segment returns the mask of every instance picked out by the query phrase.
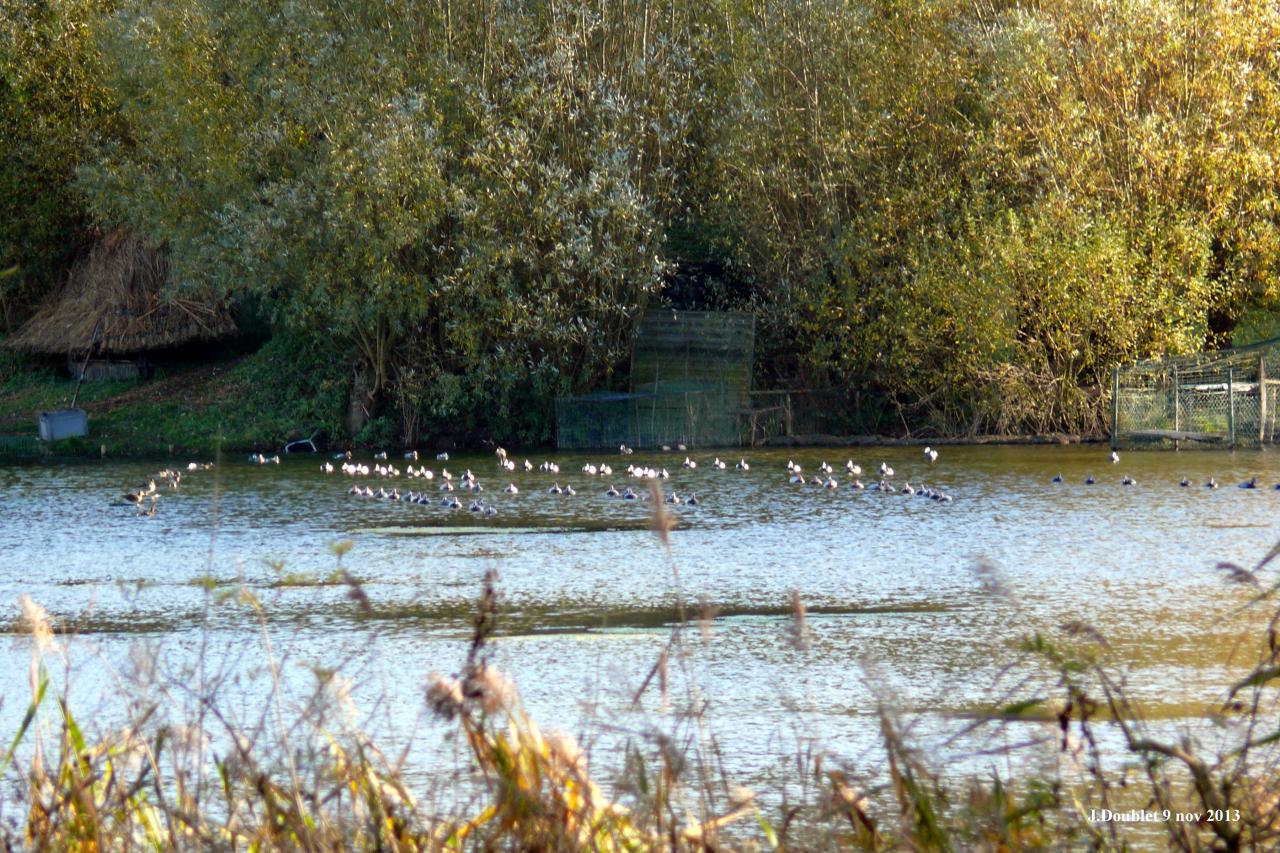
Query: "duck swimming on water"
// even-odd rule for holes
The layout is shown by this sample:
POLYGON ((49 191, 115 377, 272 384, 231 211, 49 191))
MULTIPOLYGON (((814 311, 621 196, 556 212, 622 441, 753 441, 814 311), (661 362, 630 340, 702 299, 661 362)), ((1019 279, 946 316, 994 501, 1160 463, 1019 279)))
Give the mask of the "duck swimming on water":
POLYGON ((1057 474, 1052 478, 1051 482, 1056 484, 1064 482, 1061 474, 1057 474))
POLYGON ((1249 480, 1239 484, 1239 488, 1246 489, 1255 489, 1257 486, 1257 477, 1255 476, 1249 480))
POLYGON ((1215 478, 1210 477, 1208 481, 1205 483, 1205 487, 1212 489, 1218 488, 1218 484, 1215 478))

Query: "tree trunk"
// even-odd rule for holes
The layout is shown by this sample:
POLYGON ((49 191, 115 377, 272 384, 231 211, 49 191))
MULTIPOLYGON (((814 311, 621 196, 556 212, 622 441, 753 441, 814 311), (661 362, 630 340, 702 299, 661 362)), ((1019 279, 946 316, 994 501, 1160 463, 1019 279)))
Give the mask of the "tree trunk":
POLYGON ((360 432, 376 413, 376 394, 373 389, 374 379, 371 368, 362 362, 354 368, 347 411, 344 421, 344 426, 349 436, 353 437, 360 432))

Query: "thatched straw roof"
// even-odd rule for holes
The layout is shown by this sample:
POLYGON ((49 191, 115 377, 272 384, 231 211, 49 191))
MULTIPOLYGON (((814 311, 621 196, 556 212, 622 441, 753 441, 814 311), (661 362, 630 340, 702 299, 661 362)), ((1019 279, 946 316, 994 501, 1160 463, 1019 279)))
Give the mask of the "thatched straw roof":
POLYGON ((51 296, 19 331, 3 342, 6 348, 28 352, 83 355, 96 342, 95 355, 123 355, 223 337, 237 332, 235 324, 226 303, 161 295, 169 273, 166 254, 125 230, 117 230, 98 241, 87 255, 72 267, 65 285, 51 296))

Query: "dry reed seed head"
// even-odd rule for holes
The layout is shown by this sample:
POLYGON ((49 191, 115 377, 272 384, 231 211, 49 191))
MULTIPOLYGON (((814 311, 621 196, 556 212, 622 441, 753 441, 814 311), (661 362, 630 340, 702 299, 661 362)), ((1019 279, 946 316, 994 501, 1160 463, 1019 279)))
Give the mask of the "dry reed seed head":
POLYGON ((669 545, 669 532, 675 527, 675 519, 665 510, 665 502, 661 488, 656 480, 651 480, 649 483, 653 512, 651 523, 651 528, 664 545, 669 545))
POLYGON ((1098 630, 1089 624, 1079 620, 1073 620, 1060 625, 1059 629, 1072 638, 1082 638, 1105 647, 1109 645, 1103 634, 1098 630))
POLYGON ((842 771, 830 771, 828 775, 832 788, 832 804, 837 810, 855 809, 866 811, 869 807, 869 801, 863 793, 851 784, 846 773, 842 771))
POLYGON ((712 606, 704 596, 700 596, 699 600, 701 611, 698 623, 702 638, 705 643, 710 643, 713 637, 714 621, 719 612, 719 608, 712 606))
POLYGON ((756 793, 749 786, 732 786, 729 793, 729 798, 731 806, 735 809, 743 808, 753 803, 756 798, 756 793))
POLYGON ((810 650, 812 643, 812 635, 807 622, 807 612, 798 590, 792 589, 791 594, 791 604, 793 619, 790 631, 791 635, 791 642, 794 648, 803 651, 810 650))
POLYGON ((330 551, 336 556, 339 561, 343 556, 351 551, 354 547, 354 540, 347 539, 331 543, 329 546, 330 551))
POLYGON ((39 604, 27 594, 23 594, 18 597, 21 613, 19 625, 20 632, 31 635, 33 655, 42 655, 57 650, 52 625, 45 608, 39 604))
MULTIPOLYGON (((191 755, 200 754, 209 747, 211 743, 207 733, 199 726, 188 724, 179 724, 166 727, 169 742, 173 744, 173 749, 182 754, 191 755)), ((135 742, 133 746, 142 746, 135 742)))
POLYGON ((498 577, 497 569, 488 569, 484 575, 482 593, 477 605, 473 621, 473 634, 471 646, 468 652, 465 670, 469 671, 483 664, 483 660, 488 642, 495 632, 498 612, 498 594, 496 588, 498 577))
POLYGON ((369 597, 363 588, 363 584, 346 570, 341 569, 341 580, 347 587, 347 598, 356 603, 361 611, 366 614, 372 613, 373 608, 369 597))
POLYGON ((551 759, 561 767, 582 777, 586 777, 587 769, 586 756, 576 740, 571 734, 557 730, 547 734, 545 738, 551 759))
POLYGON ((972 564, 971 571, 977 580, 982 591, 990 595, 1002 598, 1011 599, 1012 595, 999 569, 991 562, 984 560, 978 560, 972 564))
POLYGON ((428 675, 428 684, 426 692, 426 701, 432 712, 442 719, 451 720, 463 711, 463 695, 461 683, 455 678, 447 677, 437 672, 433 672, 428 675))
POLYGON ((476 701, 484 715, 492 715, 515 708, 518 701, 518 695, 514 683, 500 672, 497 667, 487 663, 482 663, 469 671, 462 687, 462 692, 466 699, 476 701))
POLYGON ((331 705, 338 714, 345 725, 349 727, 355 727, 358 717, 358 711, 353 697, 354 685, 351 679, 335 673, 329 677, 323 680, 323 689, 331 705))

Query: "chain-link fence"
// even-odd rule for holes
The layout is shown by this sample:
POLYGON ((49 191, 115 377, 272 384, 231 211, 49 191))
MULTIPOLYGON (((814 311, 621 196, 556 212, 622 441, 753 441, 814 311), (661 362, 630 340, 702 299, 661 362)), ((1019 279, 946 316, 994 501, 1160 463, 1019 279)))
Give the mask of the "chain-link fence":
POLYGON ((754 317, 747 313, 682 311, 658 307, 647 312, 640 324, 632 356, 630 392, 601 392, 557 400, 557 445, 563 449, 615 448, 624 443, 632 447, 689 446, 731 446, 743 443, 743 413, 749 408, 754 346, 754 317))
POLYGON ((1176 357, 1115 368, 1113 375, 1113 444, 1161 444, 1171 446, 1254 446, 1274 442, 1280 395, 1280 338, 1247 347, 1195 356, 1176 357))
POLYGON ((730 396, 722 386, 709 385, 694 387, 686 383, 655 384, 647 390, 634 392, 604 392, 556 400, 557 446, 562 449, 616 448, 623 444, 638 448, 685 445, 689 447, 732 446, 741 442, 737 411, 730 396))

